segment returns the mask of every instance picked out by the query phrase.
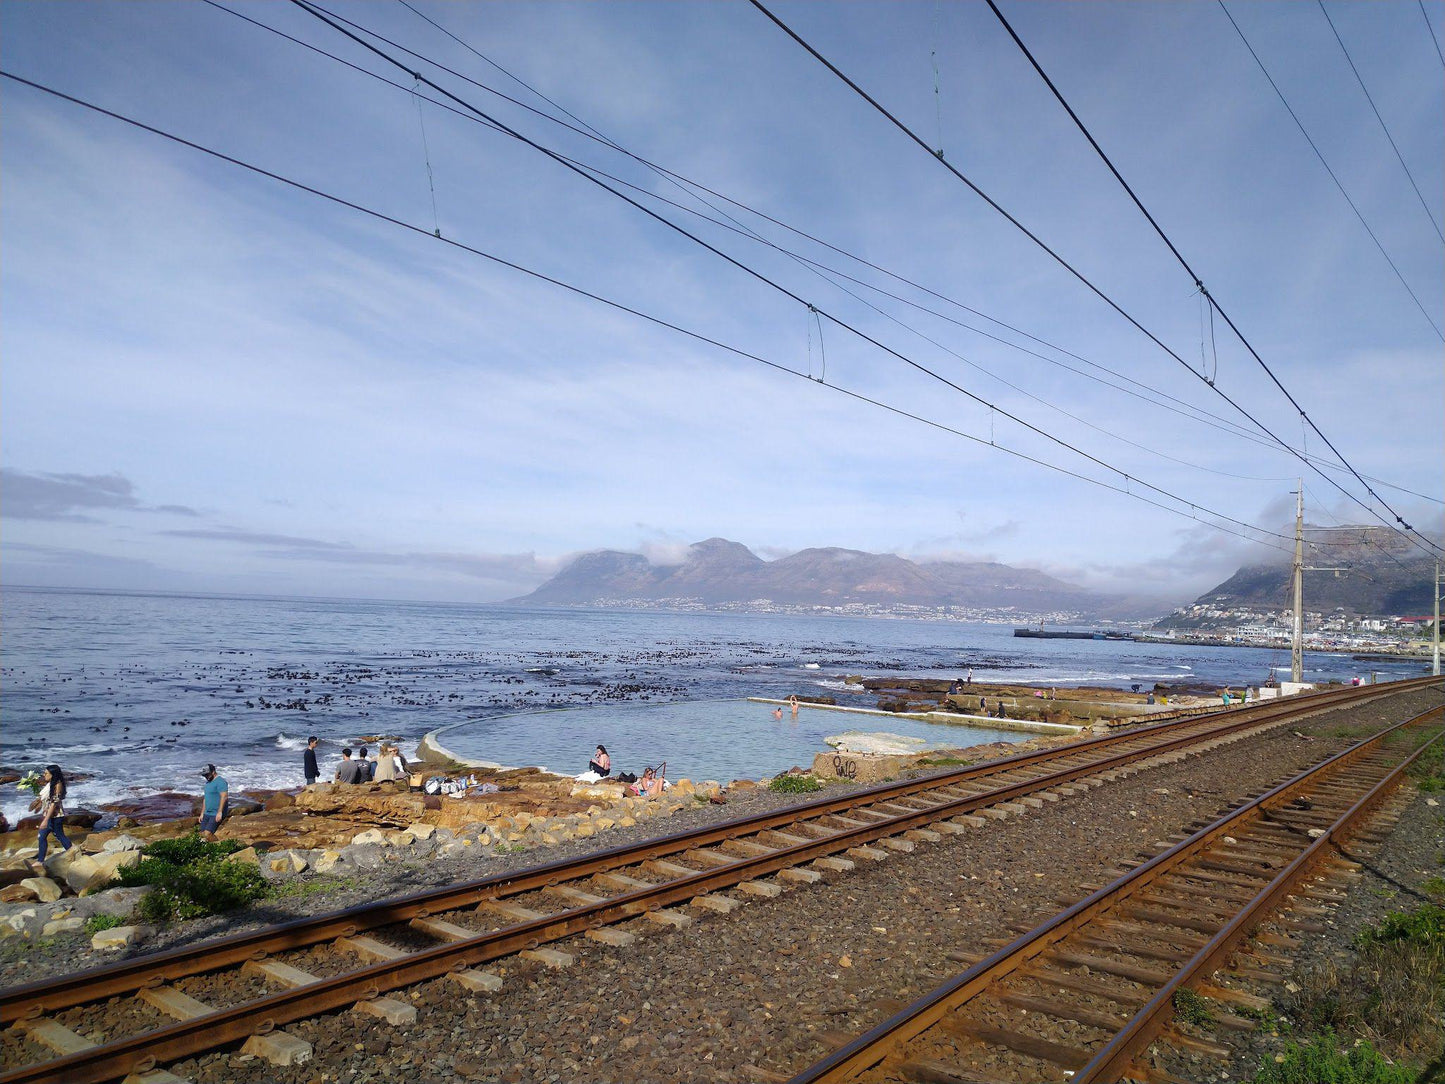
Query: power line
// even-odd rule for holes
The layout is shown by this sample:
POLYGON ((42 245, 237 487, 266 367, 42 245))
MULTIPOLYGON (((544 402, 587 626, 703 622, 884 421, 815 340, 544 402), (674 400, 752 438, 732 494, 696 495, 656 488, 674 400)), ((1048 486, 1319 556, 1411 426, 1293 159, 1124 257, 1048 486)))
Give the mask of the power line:
MULTIPOLYGON (((1349 462, 1304 410, 1298 402, 1235 324, 1233 320, 1206 288, 1202 280, 1145 206, 1137 194, 1125 179, 1050 77, 1010 24, 994 0, 987 0, 988 5, 1001 24, 1077 127, 1120 184, 1179 263, 1190 276, 1203 296, 1220 315, 1274 384, 1309 427, 1321 438, 1336 457, 1365 488, 1367 492, 1389 512, 1408 531, 1414 531, 1393 508, 1381 497, 1349 462)), ((1323 0, 1317 0, 1323 12, 1323 0)), ((1327 22, 1329 17, 1325 11, 1327 22)), ((1384 123, 1380 117, 1382 128, 1384 123)), ((1421 201, 1424 207, 1423 195, 1421 201)), ((1392 138, 1391 145, 1395 146, 1392 138)), ((1361 79, 1362 90, 1364 85, 1361 79)))
MULTIPOLYGON (((1089 289, 1194 376, 1198 378, 1280 446, 1290 452, 1373 516, 1384 521, 1384 517, 1321 471, 1302 453, 1277 436, 1240 404, 1216 385, 1212 384, 1149 330, 953 165, 933 152, 919 136, 775 15, 759 0, 749 0, 755 7, 858 95, 932 157, 1089 289)), ((1417 533, 1415 545, 1441 551, 1434 543, 1420 539, 1417 533)), ((1408 532, 1415 530, 1396 514, 1396 519, 1408 532)))
MULTIPOLYGON (((1104 460, 1000 407, 918 361, 897 351, 839 317, 807 300, 792 290, 636 200, 542 144, 507 125, 484 110, 447 90, 425 76, 415 72, 380 48, 335 22, 308 0, 291 0, 295 5, 389 63, 428 85, 460 106, 490 121, 495 127, 613 195, 656 221, 697 244, 746 274, 915 370, 941 383, 969 399, 1006 417, 1041 437, 1121 477, 1126 484, 1133 482, 1171 499, 1184 501, 1168 490, 1138 478, 1104 460)), ((1240 524, 1244 522, 1219 514, 1224 519, 1240 524)))
MULTIPOLYGON (((1080 376, 1263 447, 1274 448, 1282 442, 1262 440, 1256 434, 1188 402, 982 312, 916 282, 639 155, 622 146, 410 4, 404 5, 443 33, 581 126, 572 125, 315 3, 327 15, 532 114, 618 152, 664 178, 734 225, 729 225, 572 157, 560 157, 607 179, 772 248, 801 263, 826 271, 873 291, 1080 376), (691 190, 696 189, 891 278, 1136 387, 1153 393, 1159 400, 1143 395, 894 293, 772 242, 691 190)), ((212 0, 204 0, 207 4, 400 90, 409 88, 212 0)), ((500 132, 498 125, 422 94, 434 105, 500 132)), ((1317 468, 1348 469, 1285 445, 1286 449, 1317 468)), ((1397 489, 1402 488, 1372 477, 1373 482, 1397 489)))
POLYGON ((1416 0, 1422 17, 1425 21, 1427 27, 1427 31, 1443 67, 1445 67, 1445 52, 1442 52, 1440 41, 1436 34, 1425 7, 1423 0, 1416 0))
POLYGON ((834 391, 851 398, 1083 482, 1116 493, 1258 544, 1289 552, 1267 538, 1287 540, 1288 536, 1218 513, 1208 507, 1170 494, 1165 495, 1184 507, 1175 507, 1130 490, 1127 485, 1121 487, 965 432, 837 384, 820 381, 803 372, 544 273, 449 237, 440 236, 421 226, 255 164, 30 79, 0 69, 0 76, 249 172, 384 223, 485 260, 734 355, 834 391), (1248 535, 1225 524, 1233 524, 1255 533, 1248 535), (1201 513, 1211 519, 1198 519, 1201 513))
POLYGON ((1317 0, 1320 9, 1325 18, 1378 122, 1418 198, 1420 203, 1441 241, 1445 244, 1445 234, 1441 230, 1398 146, 1365 83, 1338 30, 1322 0, 1317 0))
MULTIPOLYGON (((1069 372, 1171 412, 1275 451, 1277 446, 1217 415, 1202 411, 1197 407, 1149 385, 1141 383, 1123 374, 1021 331, 1018 333, 1120 379, 1126 383, 1155 393, 1168 402, 1154 399, 1126 387, 1121 386, 1015 343, 873 284, 775 243, 703 200, 704 205, 727 217, 728 222, 720 221, 694 208, 683 205, 601 169, 593 164, 572 157, 562 156, 573 164, 589 170, 607 179, 688 214, 699 217, 712 224, 772 248, 800 262, 848 281, 943 320, 979 334, 1069 372), (1180 404, 1175 407, 1170 402, 1180 404)), ((996 319, 951 299, 833 245, 724 194, 711 189, 643 158, 599 132, 584 120, 559 105, 446 29, 423 15, 422 17, 474 53, 588 129, 593 138, 667 178, 679 187, 686 185, 697 187, 715 197, 776 224, 787 230, 879 271, 888 276, 998 324, 996 319)), ((469 121, 500 132, 500 128, 490 122, 447 103, 428 96, 378 73, 366 69, 315 45, 297 38, 277 28, 236 11, 213 0, 203 0, 213 7, 340 64, 350 69, 401 91, 418 96, 437 107, 469 121)), ((394 42, 372 31, 366 31, 416 57, 487 91, 525 108, 541 118, 557 123, 573 131, 578 131, 549 115, 517 101, 488 86, 394 42)), ((1255 481, 1286 481, 1290 479, 1237 475, 1190 463, 1126 440, 1140 449, 1196 469, 1229 477, 1255 481)), ((1445 503, 1437 499, 1377 478, 1370 478, 1375 484, 1397 489, 1436 503, 1445 503)), ((1331 469, 1347 469, 1327 460, 1310 456, 1310 460, 1317 465, 1331 469)), ((1091 428, 1101 428, 1065 412, 1068 416, 1091 428)), ((358 25, 340 16, 335 17, 361 30, 358 25)), ((1053 409, 1059 409, 1052 404, 1039 400, 1053 409)), ((934 343, 941 349, 948 351, 947 347, 934 343)), ((1004 323, 1011 330, 1018 330, 1004 323)), ((895 319, 885 313, 886 318, 895 319)), ((905 324, 910 330, 917 331, 905 324)))
MULTIPOLYGON (((572 157, 566 160, 656 200, 772 248, 792 258, 1087 379, 1234 436, 1274 449, 1278 445, 1170 394, 1036 336, 898 274, 734 198, 651 161, 617 143, 422 12, 399 0, 431 25, 583 127, 576 127, 335 13, 326 13, 462 80, 563 128, 602 144, 653 171, 683 190, 697 189, 868 268, 1112 376, 1132 386, 1158 395, 1163 402, 1113 383, 885 289, 775 243, 701 198, 701 204, 727 217, 733 226, 572 157)), ((429 96, 379 74, 213 0, 203 0, 211 6, 368 77, 424 100, 455 115, 498 132, 502 129, 487 120, 429 96)), ((1439 504, 1445 504, 1438 498, 1366 474, 1368 481, 1439 504)), ((1314 467, 1347 471, 1345 466, 1302 452, 1314 467)), ((1271 478, 1251 478, 1257 481, 1280 480, 1271 478)))
MULTIPOLYGON (((1199 407, 967 305, 690 178, 639 155, 606 136, 429 17, 421 15, 428 22, 581 126, 574 126, 318 4, 312 5, 328 16, 551 123, 608 147, 674 183, 714 212, 725 215, 742 235, 883 295, 1056 366, 1220 430, 1271 447, 1276 445, 1258 439, 1255 434, 1199 407), (1145 391, 1149 391, 1167 402, 1149 399, 973 325, 944 314, 772 242, 689 190, 703 192, 883 275, 1145 391)), ((212 0, 203 0, 210 5, 370 77, 398 88, 398 83, 212 0)), ((726 229, 734 228, 575 158, 559 155, 573 164, 726 229)), ((500 127, 428 96, 433 104, 499 131, 500 127)))
POLYGON ((1216 0, 1239 37, 1322 165, 1374 243, 1414 302, 1441 340, 1445 343, 1445 337, 1375 233, 1307 130, 1258 54, 1222 0, 1216 0))

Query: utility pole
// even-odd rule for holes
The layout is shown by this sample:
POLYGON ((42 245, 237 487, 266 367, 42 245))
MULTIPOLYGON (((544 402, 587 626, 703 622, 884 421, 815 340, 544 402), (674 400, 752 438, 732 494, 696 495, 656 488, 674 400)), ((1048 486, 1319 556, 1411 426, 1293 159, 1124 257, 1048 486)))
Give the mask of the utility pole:
POLYGON ((1303 482, 1301 477, 1297 494, 1297 506, 1295 544, 1293 564, 1293 631, 1291 653, 1291 680, 1297 684, 1303 682, 1303 642, 1304 620, 1303 597, 1303 575, 1305 571, 1328 571, 1337 574, 1350 570, 1346 567, 1304 566, 1303 482))
POLYGON ((1435 676, 1440 676, 1440 620, 1441 578, 1440 563, 1437 559, 1435 572, 1434 593, 1433 667, 1431 672, 1435 676))
POLYGON ((1301 477, 1297 494, 1297 508, 1293 572, 1293 631, 1291 653, 1291 680, 1295 683, 1303 683, 1303 634, 1304 618, 1302 589, 1303 573, 1303 485, 1301 477))

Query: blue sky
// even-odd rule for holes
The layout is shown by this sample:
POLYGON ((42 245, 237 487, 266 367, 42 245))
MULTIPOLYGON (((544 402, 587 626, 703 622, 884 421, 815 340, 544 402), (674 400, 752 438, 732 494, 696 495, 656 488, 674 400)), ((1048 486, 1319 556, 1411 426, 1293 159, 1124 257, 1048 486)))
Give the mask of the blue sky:
MULTIPOLYGON (((1239 539, 858 402, 213 160, 5 81, 0 139, 1 571, 6 583, 483 600, 521 594, 578 551, 612 546, 667 557, 699 538, 726 535, 769 557, 813 545, 994 559, 1042 568, 1081 583, 1184 599, 1261 553, 1239 539)), ((16 3, 0 6, 4 68, 797 369, 819 373, 817 333, 807 310, 523 145, 391 88, 201 3, 16 3)), ((449 4, 420 9, 625 148, 1077 355, 1239 425, 1228 405, 1088 292, 747 4, 449 4)), ((1325 433, 1363 473, 1441 497, 1442 344, 1331 183, 1216 3, 1007 4, 1005 13, 1209 287, 1325 433)), ((982 4, 777 4, 776 12, 1186 359, 1200 363, 1202 311, 1193 287, 982 4)), ((901 327, 779 253, 659 203, 649 204, 809 301, 1041 428, 1188 500, 1276 530, 1287 523, 1297 459, 1109 388, 945 321, 869 294, 901 327)), ((1230 8, 1405 277, 1441 324, 1442 247, 1316 5, 1237 3, 1230 8)), ((1438 221, 1445 184, 1445 72, 1415 2, 1331 3, 1329 10, 1438 221)), ((828 324, 823 329, 827 380, 1112 484, 1117 479, 828 324)), ((437 82, 547 145, 698 210, 708 210, 633 161, 418 62, 437 82)), ((551 109, 396 2, 333 9, 466 75, 551 109)), ((1219 323, 1217 384, 1293 445, 1325 450, 1219 323)), ((396 73, 292 4, 227 5, 393 79, 396 73)), ((767 238, 1021 343, 1019 337, 735 210, 767 238)), ((1318 477, 1306 479, 1312 520, 1359 522, 1365 515, 1318 477)), ((1439 532, 1441 504, 1381 488, 1412 523, 1439 532)), ((1030 342, 1031 348, 1082 370, 1077 358, 1030 342)), ((1428 15, 1445 32, 1445 3, 1428 15)))

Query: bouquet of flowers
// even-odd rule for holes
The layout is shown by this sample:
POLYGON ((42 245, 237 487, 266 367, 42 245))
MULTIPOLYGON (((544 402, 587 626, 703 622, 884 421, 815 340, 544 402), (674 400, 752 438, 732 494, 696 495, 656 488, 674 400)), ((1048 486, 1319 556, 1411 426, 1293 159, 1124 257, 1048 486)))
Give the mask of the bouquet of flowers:
POLYGON ((42 786, 39 772, 33 770, 28 772, 20 779, 16 783, 17 788, 27 788, 34 794, 38 796, 42 786))

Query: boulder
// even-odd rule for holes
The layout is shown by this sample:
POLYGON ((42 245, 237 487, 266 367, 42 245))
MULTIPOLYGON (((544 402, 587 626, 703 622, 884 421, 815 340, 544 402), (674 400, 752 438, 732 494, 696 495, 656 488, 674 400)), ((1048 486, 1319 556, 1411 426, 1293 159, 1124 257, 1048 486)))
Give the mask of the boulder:
POLYGON ((287 850, 283 852, 267 854, 265 862, 266 868, 273 872, 281 874, 295 874, 303 872, 309 867, 310 863, 305 855, 295 850, 287 850))
POLYGON ((382 844, 387 843, 387 836, 381 829, 370 829, 354 836, 351 841, 353 845, 382 844))
POLYGON ((417 822, 407 827, 407 831, 416 839, 421 840, 430 839, 437 831, 437 825, 426 822, 417 822))
POLYGON ((127 925, 100 931, 94 934, 91 941, 92 948, 101 951, 116 951, 125 949, 141 942, 147 938, 150 931, 144 926, 127 925))
POLYGON ((53 903, 60 899, 63 894, 61 887, 53 879, 46 877, 32 877, 20 882, 21 886, 28 888, 35 893, 35 898, 45 903, 53 903))
POLYGON ((21 882, 0 887, 0 903, 21 903, 39 900, 38 892, 33 888, 21 882))
POLYGON ((860 754, 840 751, 835 753, 819 753, 815 757, 811 772, 822 779, 864 783, 878 782, 897 777, 902 771, 913 763, 914 757, 909 755, 860 754))
POLYGON ((256 866, 260 866, 260 856, 254 846, 245 848, 233 854, 230 858, 235 861, 256 866))
POLYGON ((89 895, 83 901, 79 901, 79 905, 92 914, 103 914, 121 918, 128 918, 141 899, 154 889, 150 886, 137 886, 110 889, 89 895))
POLYGON ((84 927, 86 919, 78 916, 55 919, 46 922, 42 928, 42 936, 47 938, 63 934, 80 932, 84 927))
POLYGON ((106 840, 103 845, 103 851, 110 852, 139 851, 145 846, 145 842, 132 835, 124 834, 106 840))
POLYGON ((354 871, 356 867, 355 861, 350 854, 331 849, 325 849, 319 856, 312 865, 316 872, 324 874, 343 875, 354 871))
POLYGON ((99 879, 107 880, 114 879, 122 869, 140 861, 142 855, 139 850, 126 850, 105 853, 95 856, 93 860, 97 868, 97 875, 99 879))
POLYGON ((96 858, 82 854, 78 848, 72 848, 59 854, 51 855, 44 864, 50 876, 65 882, 72 890, 78 893, 94 881, 100 868, 96 858))
POLYGON ((262 811, 265 807, 262 802, 249 797, 233 795, 227 798, 226 813, 227 818, 252 814, 262 811))

